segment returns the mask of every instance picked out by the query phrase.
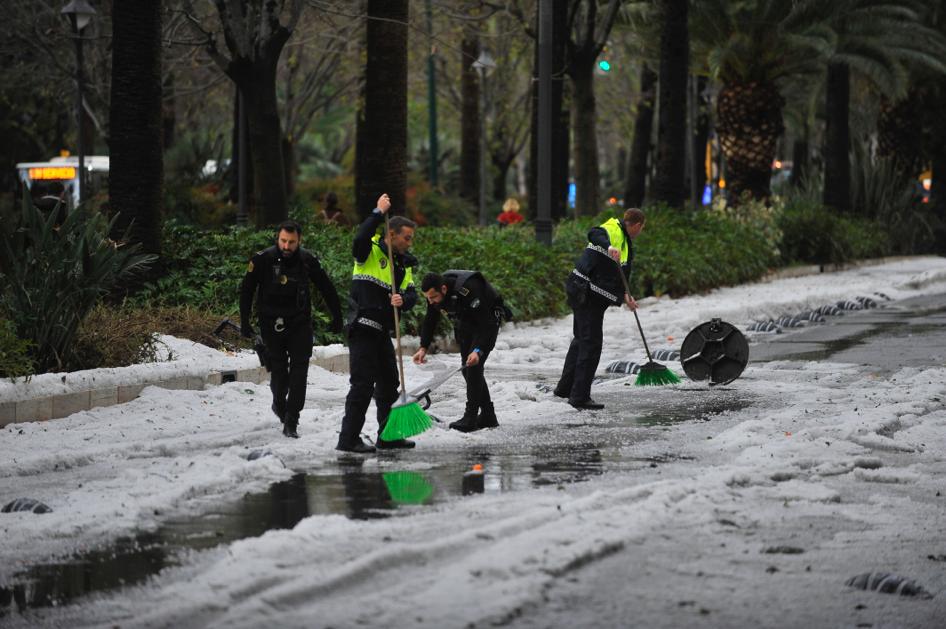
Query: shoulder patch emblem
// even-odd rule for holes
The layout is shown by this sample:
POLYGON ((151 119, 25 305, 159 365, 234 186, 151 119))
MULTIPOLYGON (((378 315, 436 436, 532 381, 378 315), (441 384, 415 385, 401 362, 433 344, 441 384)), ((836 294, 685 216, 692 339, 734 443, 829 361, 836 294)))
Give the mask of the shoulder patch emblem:
POLYGON ((247 273, 252 273, 254 270, 254 264, 252 260, 251 259, 248 263, 247 268, 247 273))

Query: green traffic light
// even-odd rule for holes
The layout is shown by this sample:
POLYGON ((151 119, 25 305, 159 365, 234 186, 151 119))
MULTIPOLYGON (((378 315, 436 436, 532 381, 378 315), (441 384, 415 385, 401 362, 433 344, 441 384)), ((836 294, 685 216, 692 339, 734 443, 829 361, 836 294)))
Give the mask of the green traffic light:
POLYGON ((605 60, 599 60, 598 65, 599 69, 604 72, 609 72, 611 69, 611 65, 609 61, 605 60))

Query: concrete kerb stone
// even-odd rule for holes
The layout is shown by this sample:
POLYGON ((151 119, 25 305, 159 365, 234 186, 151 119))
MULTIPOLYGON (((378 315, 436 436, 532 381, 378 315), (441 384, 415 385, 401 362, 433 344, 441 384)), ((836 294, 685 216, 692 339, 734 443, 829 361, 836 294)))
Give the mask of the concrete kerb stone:
POLYGON ((16 402, 7 402, 3 403, 0 403, 0 428, 5 427, 6 425, 14 423, 16 420, 16 402))

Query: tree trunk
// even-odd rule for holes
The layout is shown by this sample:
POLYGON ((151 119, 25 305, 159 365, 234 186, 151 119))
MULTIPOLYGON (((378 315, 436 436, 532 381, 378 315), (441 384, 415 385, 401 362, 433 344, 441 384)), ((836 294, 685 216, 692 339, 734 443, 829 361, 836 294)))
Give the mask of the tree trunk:
POLYGON ((778 140, 784 130, 782 111, 784 101, 774 84, 755 82, 742 83, 733 81, 724 83, 717 99, 717 129, 719 141, 726 159, 724 165, 727 184, 726 188, 730 202, 738 204, 744 195, 757 199, 767 199, 770 195, 771 166, 774 158, 778 140))
POLYGON ((687 20, 687 0, 664 0, 664 23, 662 28, 660 46, 659 110, 656 173, 654 185, 654 199, 674 207, 683 207, 688 194, 685 185, 687 126, 687 86, 689 51, 687 20))
POLYGON ((164 82, 163 91, 164 95, 162 107, 163 148, 165 151, 173 146, 176 138, 176 100, 174 96, 174 86, 175 80, 174 73, 169 73, 164 82))
POLYGON ((477 59, 480 53, 479 38, 474 34, 468 33, 464 36, 461 46, 461 101, 461 140, 460 163, 460 197, 477 203, 479 192, 480 153, 480 141, 481 125, 479 108, 481 87, 476 69, 472 67, 473 61, 477 59))
POLYGON ((298 166, 296 158, 296 150, 294 142, 289 137, 283 136, 282 141, 282 148, 285 177, 285 183, 287 198, 291 197, 295 191, 295 182, 298 175, 298 166))
POLYGON ((507 198, 506 191, 506 183, 508 176, 509 169, 516 155, 498 157, 493 156, 491 160, 494 170, 492 199, 501 202, 507 198))
POLYGON ((825 105, 826 121, 824 153, 824 180, 823 201, 825 205, 843 212, 849 211, 851 206, 850 173, 849 102, 850 88, 848 64, 833 62, 828 64, 826 87, 826 101, 825 105))
POLYGON ((655 88, 657 81, 657 74, 644 64, 641 71, 640 93, 636 108, 637 114, 635 121, 630 156, 628 161, 626 183, 624 195, 624 207, 639 207, 644 203, 647 172, 648 168, 647 164, 650 151, 654 112, 655 88))
POLYGON ((407 0, 367 0, 368 16, 363 108, 357 124, 355 190, 358 213, 363 217, 372 211, 379 196, 385 192, 391 197, 392 213, 403 214, 405 210, 407 178, 407 56, 409 4, 407 0))
POLYGON ((923 103, 926 132, 929 141, 926 148, 930 155, 932 175, 929 206, 934 218, 935 242, 935 253, 942 256, 946 255, 946 143, 942 142, 946 134, 946 120, 942 113, 946 108, 946 77, 939 75, 932 83, 923 103))
POLYGON ((806 119, 803 126, 802 137, 794 139, 792 154, 792 171, 790 177, 790 183, 792 187, 798 187, 804 182, 809 170, 809 156, 810 150, 809 139, 810 131, 808 123, 806 119))
POLYGON ((702 206, 701 201, 707 178, 706 159, 706 148, 709 136, 710 121, 709 116, 709 103, 704 99, 703 94, 708 82, 706 77, 696 77, 696 92, 694 96, 697 100, 696 111, 697 120, 694 126, 693 137, 693 175, 695 179, 695 188, 699 196, 696 200, 698 208, 702 206))
POLYGON ((275 60, 266 59, 252 64, 243 64, 238 72, 242 80, 238 82, 244 92, 244 103, 247 113, 249 143, 251 144, 250 159, 253 166, 257 202, 256 223, 258 228, 275 225, 287 219, 288 213, 282 145, 282 133, 278 109, 275 78, 275 60))
POLYGON ((594 58, 589 61, 580 63, 573 60, 570 71, 571 81, 573 89, 573 106, 572 113, 574 140, 572 156, 575 172, 576 195, 575 206, 575 216, 594 216, 599 210, 599 179, 600 179, 596 130, 596 105, 594 91, 594 58))
POLYGON ((112 67, 110 117, 110 154, 111 160, 109 193, 112 210, 120 214, 116 224, 117 236, 130 227, 130 241, 142 243, 144 251, 159 254, 161 249, 160 231, 163 177, 161 47, 161 3, 142 3, 120 2, 114 4, 112 18, 112 67))

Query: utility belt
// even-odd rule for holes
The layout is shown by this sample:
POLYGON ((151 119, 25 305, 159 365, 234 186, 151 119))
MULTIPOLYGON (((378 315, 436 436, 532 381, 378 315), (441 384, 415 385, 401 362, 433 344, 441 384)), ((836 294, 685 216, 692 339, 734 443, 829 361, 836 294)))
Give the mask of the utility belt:
POLYGON ((260 324, 261 328, 268 328, 268 330, 280 333, 284 331, 288 328, 293 328, 301 324, 306 324, 310 322, 311 318, 311 313, 302 312, 293 315, 272 317, 270 316, 260 317, 260 324))
MULTIPOLYGON (((572 273, 572 277, 577 279, 575 282, 579 294, 582 290, 592 292, 606 299, 612 303, 619 303, 623 300, 618 296, 592 283, 591 278, 578 271, 577 269, 573 269, 572 273)), ((572 296, 580 303, 584 303, 583 295, 577 294, 572 296)))

